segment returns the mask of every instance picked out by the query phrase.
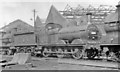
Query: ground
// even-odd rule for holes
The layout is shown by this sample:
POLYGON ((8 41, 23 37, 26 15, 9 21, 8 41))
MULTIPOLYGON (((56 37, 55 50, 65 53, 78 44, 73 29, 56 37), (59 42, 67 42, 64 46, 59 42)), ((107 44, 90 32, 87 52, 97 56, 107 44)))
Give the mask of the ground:
MULTIPOLYGON (((112 62, 109 63, 104 61, 104 62, 99 61, 95 62, 97 61, 93 61, 87 60, 88 61, 84 60, 80 60, 66 59, 52 58, 44 58, 36 57, 32 57, 32 61, 30 62, 34 65, 33 66, 29 65, 12 65, 9 67, 3 68, 3 70, 119 70, 116 68, 114 68, 115 65, 117 65, 116 63, 112 62), (104 67, 100 66, 94 66, 98 64, 105 64, 106 66, 108 65, 113 66, 113 68, 112 67, 108 67, 102 66, 104 67), (94 65, 89 65, 92 64, 94 65), (86 65, 83 65, 84 64, 86 65)), ((8 61, 9 60, 13 57, 9 56, 3 56, 2 60, 3 59, 6 59, 6 57, 8 61)))

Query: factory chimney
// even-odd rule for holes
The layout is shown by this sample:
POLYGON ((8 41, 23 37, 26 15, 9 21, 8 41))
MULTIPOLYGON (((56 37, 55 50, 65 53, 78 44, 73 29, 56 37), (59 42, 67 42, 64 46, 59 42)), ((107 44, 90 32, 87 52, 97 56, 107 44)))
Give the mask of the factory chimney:
POLYGON ((91 24, 91 17, 92 13, 88 13, 86 14, 88 18, 88 24, 91 24))
POLYGON ((120 1, 119 0, 117 7, 116 5, 118 12, 118 21, 120 24, 120 1))

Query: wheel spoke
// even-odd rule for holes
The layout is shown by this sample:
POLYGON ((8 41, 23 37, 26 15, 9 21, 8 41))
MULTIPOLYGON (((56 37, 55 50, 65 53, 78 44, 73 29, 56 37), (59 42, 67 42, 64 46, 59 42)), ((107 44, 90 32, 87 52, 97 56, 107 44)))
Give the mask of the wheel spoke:
POLYGON ((110 52, 109 56, 111 59, 117 61, 115 60, 119 60, 118 59, 114 52, 110 52))
POLYGON ((63 51, 60 47, 58 50, 59 53, 57 55, 58 58, 63 58, 64 56, 63 51))
POLYGON ((82 56, 82 50, 78 49, 74 49, 76 50, 73 52, 76 52, 72 54, 72 57, 75 59, 80 59, 82 56))
POLYGON ((44 48, 44 52, 43 50, 42 55, 45 57, 47 57, 51 54, 47 53, 48 49, 46 48, 44 48))
POLYGON ((94 59, 94 58, 97 54, 98 53, 94 50, 91 50, 91 49, 87 51, 87 57, 90 59, 94 59))

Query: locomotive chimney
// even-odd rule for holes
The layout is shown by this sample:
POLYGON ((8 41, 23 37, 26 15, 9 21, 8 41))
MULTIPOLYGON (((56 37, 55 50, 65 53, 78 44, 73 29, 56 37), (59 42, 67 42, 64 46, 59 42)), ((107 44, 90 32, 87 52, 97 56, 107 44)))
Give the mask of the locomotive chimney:
POLYGON ((86 14, 88 17, 88 24, 91 24, 91 17, 92 13, 88 13, 86 14))
POLYGON ((118 12, 118 21, 120 24, 120 1, 119 0, 117 7, 116 5, 118 12))

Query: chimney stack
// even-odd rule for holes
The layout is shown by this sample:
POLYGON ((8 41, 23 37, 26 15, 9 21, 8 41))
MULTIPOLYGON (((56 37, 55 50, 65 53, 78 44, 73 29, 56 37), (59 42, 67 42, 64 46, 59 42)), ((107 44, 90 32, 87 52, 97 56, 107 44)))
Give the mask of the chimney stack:
POLYGON ((119 0, 117 7, 116 5, 118 12, 118 21, 120 24, 120 1, 119 0))
POLYGON ((91 17, 92 13, 88 13, 86 14, 88 17, 88 24, 91 24, 91 17))

